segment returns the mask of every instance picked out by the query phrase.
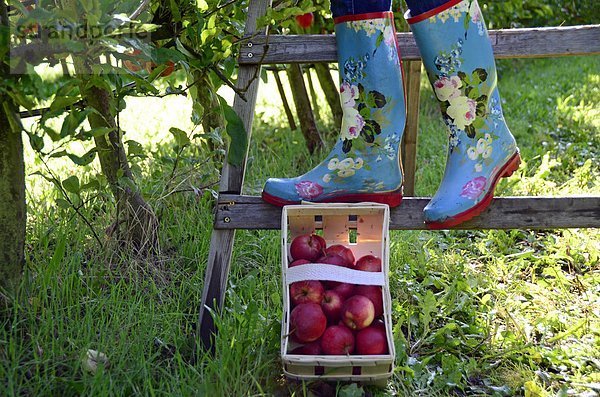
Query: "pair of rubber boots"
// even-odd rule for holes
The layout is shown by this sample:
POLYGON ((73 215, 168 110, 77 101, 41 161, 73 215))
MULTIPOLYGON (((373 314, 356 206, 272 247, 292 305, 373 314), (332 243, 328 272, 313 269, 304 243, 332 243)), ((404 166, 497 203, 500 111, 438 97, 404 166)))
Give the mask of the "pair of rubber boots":
MULTIPOLYGON (((511 175, 519 167, 520 157, 516 143, 504 120, 497 86, 497 74, 490 40, 477 1, 469 0, 453 0, 428 12, 414 16, 406 15, 419 49, 449 134, 447 162, 441 185, 424 210, 424 219, 429 228, 438 229, 453 227, 481 213, 490 204, 498 179, 511 175)), ((392 11, 337 17, 335 23, 340 79, 340 98, 343 110, 343 120, 339 139, 325 160, 312 170, 298 177, 285 179, 271 178, 265 184, 262 196, 265 201, 280 206, 308 201, 315 202, 380 202, 394 207, 400 205, 402 199, 403 175, 400 159, 400 146, 406 121, 406 107, 402 72, 392 11)))

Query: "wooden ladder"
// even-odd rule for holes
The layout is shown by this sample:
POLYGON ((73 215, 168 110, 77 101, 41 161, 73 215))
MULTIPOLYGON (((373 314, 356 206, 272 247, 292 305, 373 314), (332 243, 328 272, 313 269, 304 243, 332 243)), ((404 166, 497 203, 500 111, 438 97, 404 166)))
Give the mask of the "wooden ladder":
MULTIPOLYGON (((223 305, 236 229, 279 229, 281 225, 281 209, 263 202, 260 197, 245 196, 241 194, 260 78, 261 65, 271 64, 337 62, 335 36, 331 35, 267 35, 267 28, 257 28, 257 21, 270 7, 271 0, 251 0, 248 10, 244 42, 238 59, 239 67, 237 88, 245 92, 245 98, 235 97, 233 107, 242 120, 248 135, 248 145, 243 163, 237 166, 225 162, 222 171, 200 309, 198 333, 202 346, 208 350, 214 350, 213 339, 215 327, 211 312, 218 315, 223 305)), ((489 208, 479 216, 460 225, 455 229, 544 229, 567 228, 600 228, 600 197, 507 197, 494 199, 489 208)), ((498 30, 489 32, 496 58, 520 58, 551 57, 600 53, 600 25, 498 30)), ((398 33, 398 40, 407 77, 407 95, 408 111, 402 151, 405 174, 405 196, 412 196, 414 192, 421 64, 419 52, 411 33, 398 33)), ((426 230, 421 212, 430 198, 405 197, 401 206, 391 211, 390 230, 426 230)))

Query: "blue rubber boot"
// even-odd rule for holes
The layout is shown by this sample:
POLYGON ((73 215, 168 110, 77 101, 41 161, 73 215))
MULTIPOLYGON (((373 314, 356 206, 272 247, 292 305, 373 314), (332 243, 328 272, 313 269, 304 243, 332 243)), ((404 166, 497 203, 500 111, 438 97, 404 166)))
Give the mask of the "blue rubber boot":
POLYGON ((401 203, 403 180, 399 148, 404 131, 406 115, 403 79, 392 13, 388 11, 364 14, 343 16, 335 19, 335 27, 340 75, 340 98, 343 110, 342 126, 339 139, 327 157, 318 166, 301 176, 287 179, 271 178, 267 180, 262 195, 264 201, 280 206, 308 201, 315 202, 357 202, 366 201, 384 203, 394 207, 401 203))
POLYGON ((500 178, 510 176, 520 165, 520 157, 516 143, 504 120, 497 85, 497 73, 491 44, 477 0, 453 0, 417 16, 406 15, 418 46, 430 81, 440 105, 441 111, 449 133, 449 147, 444 177, 436 193, 424 210, 425 221, 431 229, 441 229, 455 226, 480 214, 491 202, 496 184, 500 178))

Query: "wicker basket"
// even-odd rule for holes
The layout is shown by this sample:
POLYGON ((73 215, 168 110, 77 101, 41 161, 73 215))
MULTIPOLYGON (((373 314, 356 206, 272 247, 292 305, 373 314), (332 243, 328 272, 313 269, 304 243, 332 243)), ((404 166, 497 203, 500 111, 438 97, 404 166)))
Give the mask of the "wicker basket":
POLYGON ((395 353, 392 333, 391 310, 391 303, 388 279, 389 267, 389 243, 388 238, 389 206, 380 204, 360 203, 358 204, 317 204, 285 206, 282 213, 282 254, 283 294, 284 298, 281 353, 284 372, 290 378, 304 380, 318 379, 337 381, 345 380, 380 383, 392 375, 395 353), (289 319, 291 308, 289 286, 292 282, 315 279, 336 281, 367 285, 381 285, 383 295, 383 318, 387 335, 388 353, 381 355, 302 355, 289 353, 295 348, 294 343, 288 336, 290 332, 289 319), (343 244, 352 250, 356 259, 369 254, 382 258, 382 272, 367 272, 323 264, 309 264, 288 268, 290 243, 297 235, 321 233, 328 245, 343 244))

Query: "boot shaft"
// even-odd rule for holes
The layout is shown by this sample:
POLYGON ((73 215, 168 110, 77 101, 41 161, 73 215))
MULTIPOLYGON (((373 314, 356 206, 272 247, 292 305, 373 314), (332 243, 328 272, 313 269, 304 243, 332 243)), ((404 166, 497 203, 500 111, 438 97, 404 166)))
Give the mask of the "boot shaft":
POLYGON ((303 200, 322 202, 342 202, 375 201, 395 206, 399 205, 402 197, 402 172, 399 149, 404 130, 406 110, 402 71, 394 27, 392 12, 379 12, 369 14, 353 15, 336 18, 336 35, 340 81, 340 98, 343 114, 342 124, 339 139, 327 156, 317 167, 298 177, 281 179, 273 178, 268 180, 263 191, 263 198, 272 204, 279 205, 297 203, 303 200))
POLYGON ((392 12, 379 12, 359 15, 352 15, 336 18, 335 28, 339 69, 340 91, 340 99, 344 115, 340 137, 344 152, 348 153, 354 148, 366 148, 364 144, 380 144, 391 134, 402 135, 406 116, 406 107, 403 77, 392 12))
POLYGON ((467 220, 479 214, 490 203, 496 184, 501 177, 509 176, 518 166, 520 160, 516 143, 504 120, 497 84, 497 73, 490 39, 480 10, 476 0, 451 0, 439 7, 414 17, 406 15, 421 54, 423 62, 449 133, 448 153, 444 175, 436 193, 424 210, 424 217, 429 226, 435 228, 447 228, 467 220))

